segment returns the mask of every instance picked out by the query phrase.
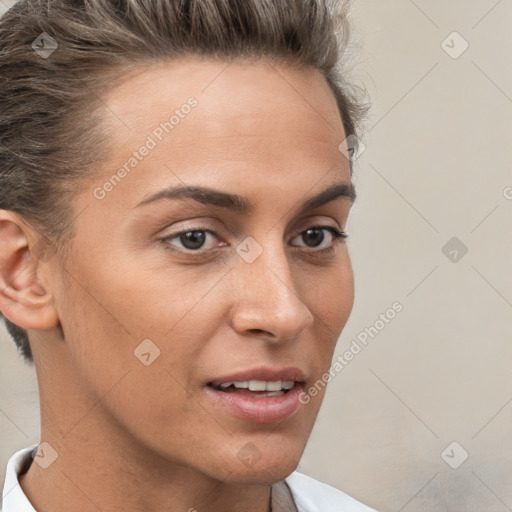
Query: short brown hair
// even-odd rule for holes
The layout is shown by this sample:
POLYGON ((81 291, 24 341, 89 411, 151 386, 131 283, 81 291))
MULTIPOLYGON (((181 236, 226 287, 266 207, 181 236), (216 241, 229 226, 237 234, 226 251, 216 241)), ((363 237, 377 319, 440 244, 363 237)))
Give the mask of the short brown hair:
MULTIPOLYGON (((101 93, 130 70, 157 60, 193 55, 222 60, 268 57, 280 62, 301 66, 313 66, 325 76, 335 96, 346 134, 358 136, 358 127, 368 109, 359 96, 365 90, 348 82, 345 56, 349 54, 349 0, 22 0, 14 5, 0 20, 0 208, 18 213, 59 250, 72 235, 73 225, 70 201, 77 192, 81 177, 87 176, 101 161, 106 152, 108 137, 100 129, 101 93), (54 39, 59 47, 47 58, 43 58, 33 47, 34 41, 44 33, 54 39)), ((28 364, 34 363, 26 331, 4 318, 9 332, 28 364)))

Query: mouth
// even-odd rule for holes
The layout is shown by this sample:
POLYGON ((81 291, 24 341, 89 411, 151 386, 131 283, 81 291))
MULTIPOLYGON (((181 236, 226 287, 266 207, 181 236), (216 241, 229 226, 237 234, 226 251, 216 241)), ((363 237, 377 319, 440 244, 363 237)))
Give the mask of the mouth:
POLYGON ((292 368, 279 371, 264 369, 236 373, 230 376, 210 381, 205 386, 206 393, 212 400, 217 411, 248 421, 259 423, 274 423, 283 421, 296 413, 302 405, 299 399, 305 384, 304 373, 296 368, 292 368))
POLYGON ((248 396, 255 398, 262 398, 280 396, 289 393, 296 383, 292 380, 286 381, 269 381, 251 380, 249 381, 227 382, 216 385, 212 383, 208 383, 209 386, 218 391, 225 393, 235 393, 239 395, 248 396))

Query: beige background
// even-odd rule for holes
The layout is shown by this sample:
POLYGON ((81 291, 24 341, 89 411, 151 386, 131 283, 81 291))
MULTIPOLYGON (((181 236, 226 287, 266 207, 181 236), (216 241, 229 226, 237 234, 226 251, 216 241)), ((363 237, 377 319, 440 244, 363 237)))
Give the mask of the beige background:
MULTIPOLYGON (((360 195, 350 219, 351 251, 356 277, 356 302, 352 316, 340 340, 336 354, 342 354, 361 331, 370 326, 396 301, 404 308, 329 384, 327 396, 299 469, 339 488, 382 511, 512 511, 512 382, 511 375, 512 273, 512 201, 505 198, 506 187, 512 187, 511 156, 512 116, 512 3, 507 0, 356 0, 353 20, 362 51, 354 73, 368 89, 373 105, 364 140, 366 151, 357 159, 355 181, 360 195), (440 456, 453 440, 461 446, 446 451, 446 459, 456 466, 465 450, 470 456, 454 470, 440 456), (441 250, 455 236, 469 249, 464 256, 450 248, 441 250), (453 59, 441 45, 453 54, 463 48, 454 30, 470 45, 462 55, 453 59)), ((0 335, 0 478, 10 455, 19 448, 38 442, 38 400, 34 370, 23 363, 3 330, 0 335)))

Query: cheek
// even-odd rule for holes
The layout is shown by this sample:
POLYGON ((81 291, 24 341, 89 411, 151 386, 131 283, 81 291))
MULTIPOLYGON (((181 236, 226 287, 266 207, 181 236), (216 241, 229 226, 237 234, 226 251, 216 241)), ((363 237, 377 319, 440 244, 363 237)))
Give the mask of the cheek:
POLYGON ((342 322, 341 329, 345 325, 352 310, 354 299, 354 278, 353 271, 348 251, 344 252, 342 264, 339 270, 333 278, 332 285, 332 296, 335 303, 335 307, 339 308, 340 321, 342 322))
MULTIPOLYGON (((76 416, 72 423, 80 424, 74 435, 81 435, 94 425, 93 421, 108 421, 105 430, 115 435, 114 425, 156 451, 168 451, 169 456, 186 459, 186 453, 182 453, 180 446, 191 446, 191 438, 199 438, 206 427, 210 433, 209 440, 223 433, 218 431, 220 427, 206 414, 194 396, 197 391, 190 382, 195 369, 197 359, 193 336, 200 339, 197 321, 195 331, 190 328, 173 330, 166 336, 159 336, 156 331, 166 331, 169 327, 169 313, 165 317, 164 327, 157 328, 150 313, 130 308, 126 298, 115 303, 106 295, 94 299, 79 286, 69 292, 75 298, 63 310, 63 326, 71 358, 74 383, 84 400, 71 415, 76 416), (132 320, 139 315, 151 329, 151 338, 143 328, 144 336, 128 330, 121 323, 124 318, 132 320), (146 344, 142 350, 137 350, 143 339, 151 339, 155 346, 146 344), (146 358, 144 353, 149 353, 149 365, 146 358), (159 350, 156 358, 154 350, 159 350)), ((208 446, 206 439, 199 452, 204 453, 208 446)), ((173 310, 168 304, 168 312, 173 310)))
POLYGON ((322 323, 332 334, 339 334, 344 327, 351 313, 354 301, 354 276, 348 252, 345 247, 339 258, 328 268, 298 274, 302 280, 308 306, 317 318, 317 322, 321 327, 322 323))
POLYGON ((354 277, 352 268, 349 257, 347 252, 346 259, 346 263, 340 272, 340 274, 336 283, 333 295, 337 299, 335 307, 339 307, 340 314, 341 328, 343 328, 351 314, 354 302, 354 277))
POLYGON ((200 353, 205 341, 209 339, 219 317, 220 297, 217 292, 223 286, 215 287, 221 276, 210 273, 193 276, 191 272, 145 272, 128 263, 119 268, 110 263, 92 266, 84 263, 79 267, 75 266, 72 277, 64 272, 63 294, 59 297, 61 321, 72 361, 77 373, 76 377, 92 399, 119 395, 120 399, 111 403, 118 408, 115 415, 132 415, 132 419, 152 417, 157 425, 168 423, 170 418, 176 418, 195 413, 196 402, 190 396, 193 376, 200 374, 200 353), (77 283, 88 283, 86 287, 77 283))
POLYGON ((330 370, 336 345, 352 311, 354 300, 354 278, 351 264, 347 251, 345 251, 336 266, 316 277, 316 285, 310 288, 311 293, 308 299, 308 304, 315 317, 315 325, 314 340, 323 340, 323 343, 316 343, 310 358, 317 361, 315 381, 319 383, 315 397, 311 396, 309 405, 316 409, 314 414, 316 414, 325 394, 326 386, 321 377, 330 370))
POLYGON ((212 307, 211 293, 221 281, 226 269, 219 270, 196 267, 179 267, 169 264, 151 268, 151 266, 143 267, 140 261, 135 261, 132 266, 128 260, 121 272, 112 269, 115 274, 111 274, 109 286, 113 293, 108 293, 105 299, 128 331, 137 339, 153 338, 162 340, 164 343, 177 332, 181 332, 192 323, 200 337, 202 324, 197 321, 204 306, 212 307))

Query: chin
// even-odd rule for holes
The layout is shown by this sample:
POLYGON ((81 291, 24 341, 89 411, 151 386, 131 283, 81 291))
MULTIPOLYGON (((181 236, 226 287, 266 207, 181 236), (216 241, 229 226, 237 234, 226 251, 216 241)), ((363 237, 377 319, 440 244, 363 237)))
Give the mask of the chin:
POLYGON ((245 485, 270 485, 282 480, 295 471, 300 461, 303 450, 296 449, 292 451, 283 448, 277 452, 272 451, 270 447, 265 452, 261 454, 261 458, 251 460, 248 457, 245 462, 229 463, 229 471, 231 471, 225 481, 232 484, 245 485))
POLYGON ((221 480, 232 485, 257 486, 267 486, 272 485, 283 480, 293 472, 296 468, 297 464, 294 465, 285 470, 281 468, 269 467, 270 468, 248 469, 242 473, 239 470, 238 474, 232 473, 226 478, 221 480))

